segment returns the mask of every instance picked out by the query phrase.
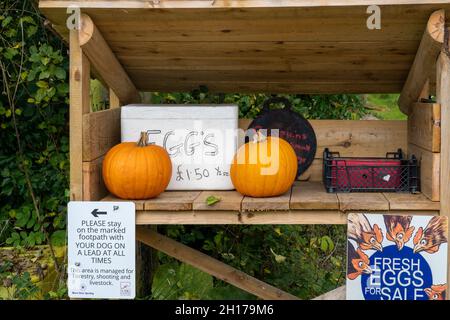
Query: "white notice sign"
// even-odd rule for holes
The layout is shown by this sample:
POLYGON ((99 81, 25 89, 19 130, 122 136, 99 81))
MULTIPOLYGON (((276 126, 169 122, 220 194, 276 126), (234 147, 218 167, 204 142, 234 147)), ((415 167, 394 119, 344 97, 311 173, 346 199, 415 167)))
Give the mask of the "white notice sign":
POLYGON ((69 202, 68 207, 68 292, 70 298, 134 299, 135 295, 135 205, 131 202, 69 202))

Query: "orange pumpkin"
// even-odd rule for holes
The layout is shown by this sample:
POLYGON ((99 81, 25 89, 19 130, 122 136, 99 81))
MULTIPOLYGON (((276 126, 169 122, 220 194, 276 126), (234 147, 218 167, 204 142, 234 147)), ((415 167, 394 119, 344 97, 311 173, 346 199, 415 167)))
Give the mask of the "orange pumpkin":
POLYGON ((240 147, 233 160, 230 173, 231 179, 237 191, 244 195, 254 197, 268 197, 281 195, 289 190, 296 178, 298 162, 295 152, 289 143, 281 138, 273 137, 264 137, 258 132, 254 141, 249 142, 240 147))
POLYGON ((172 164, 169 156, 166 150, 160 146, 148 144, 148 136, 147 132, 142 132, 138 143, 127 142, 121 143, 113 147, 107 154, 103 162, 103 176, 104 182, 108 190, 117 197, 125 199, 147 199, 156 197, 166 189, 169 183, 172 172, 172 164))

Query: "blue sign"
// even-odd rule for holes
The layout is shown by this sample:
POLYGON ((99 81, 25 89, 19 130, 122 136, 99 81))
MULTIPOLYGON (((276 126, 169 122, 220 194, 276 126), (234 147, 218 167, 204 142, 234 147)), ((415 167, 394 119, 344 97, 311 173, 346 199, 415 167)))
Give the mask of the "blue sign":
POLYGON ((427 262, 420 253, 415 254, 411 248, 405 246, 400 252, 394 244, 384 248, 382 252, 378 251, 373 254, 370 258, 370 265, 372 268, 372 274, 363 274, 361 278, 361 290, 366 300, 429 300, 425 290, 433 285, 431 268, 427 262))
POLYGON ((445 300, 447 287, 448 218, 444 216, 383 215, 379 214, 352 214, 348 214, 347 269, 346 280, 347 299, 352 300, 445 300))

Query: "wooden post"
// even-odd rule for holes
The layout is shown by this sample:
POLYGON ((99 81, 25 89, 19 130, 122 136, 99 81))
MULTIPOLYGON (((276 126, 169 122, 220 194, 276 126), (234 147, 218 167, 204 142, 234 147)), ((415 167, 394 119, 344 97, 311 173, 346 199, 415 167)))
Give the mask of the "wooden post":
MULTIPOLYGON (((437 64, 437 82, 436 86, 437 96, 437 102, 441 104, 441 152, 440 185, 440 192, 441 214, 450 218, 450 55, 444 50, 440 55, 437 64)), ((450 279, 450 268, 448 265, 447 284, 450 279)), ((446 262, 449 266, 449 261, 446 262)), ((450 249, 449 251, 449 257, 450 255, 450 249)), ((449 298, 447 294, 447 299, 449 298)))
POLYGON ((119 99, 112 89, 109 89, 109 97, 110 109, 120 108, 121 107, 121 103, 119 99))
POLYGON ((401 93, 398 103, 401 110, 404 114, 409 114, 409 109, 413 103, 417 102, 422 92, 426 82, 434 72, 433 70, 444 41, 445 15, 445 10, 437 10, 430 17, 412 66, 409 73, 401 93))
POLYGON ((198 251, 175 241, 156 232, 139 225, 136 230, 136 238, 140 241, 183 262, 187 263, 197 268, 237 287, 255 295, 263 299, 290 300, 299 300, 296 296, 292 295, 248 275, 228 265, 198 251))
POLYGON ((90 83, 90 63, 80 47, 78 30, 71 30, 70 33, 70 200, 83 200, 83 175, 82 168, 83 164, 82 149, 82 137, 83 133, 82 129, 83 115, 90 112, 90 97, 89 93, 90 83))

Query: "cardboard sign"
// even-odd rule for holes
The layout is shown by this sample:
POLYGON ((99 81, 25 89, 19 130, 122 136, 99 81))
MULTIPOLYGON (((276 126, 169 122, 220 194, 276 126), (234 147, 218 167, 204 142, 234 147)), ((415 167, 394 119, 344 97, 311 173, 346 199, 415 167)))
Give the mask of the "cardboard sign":
POLYGON ((441 216, 386 215, 378 214, 349 214, 348 219, 347 266, 347 299, 352 300, 444 300, 446 295, 447 281, 447 252, 448 222, 447 217, 441 216))
POLYGON ((165 148, 172 160, 172 177, 166 190, 230 190, 234 189, 229 173, 232 160, 236 152, 237 146, 238 107, 234 105, 130 105, 121 108, 121 136, 122 142, 138 142, 141 131, 147 131, 149 135, 149 141, 165 148))
POLYGON ((70 298, 90 298, 133 299, 135 295, 135 206, 133 202, 69 202, 68 209, 68 294, 70 298))

